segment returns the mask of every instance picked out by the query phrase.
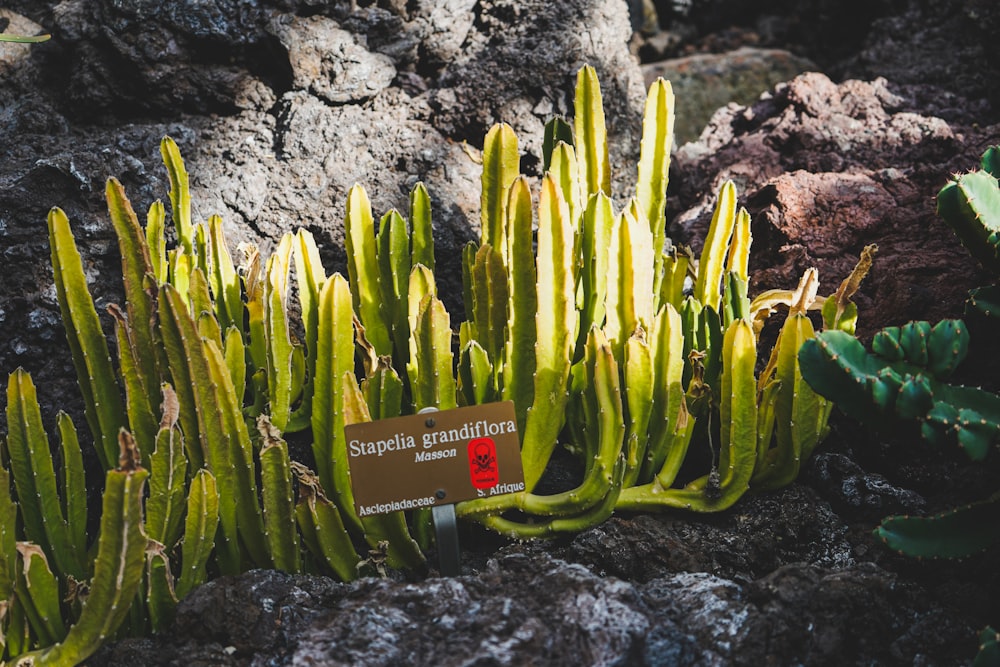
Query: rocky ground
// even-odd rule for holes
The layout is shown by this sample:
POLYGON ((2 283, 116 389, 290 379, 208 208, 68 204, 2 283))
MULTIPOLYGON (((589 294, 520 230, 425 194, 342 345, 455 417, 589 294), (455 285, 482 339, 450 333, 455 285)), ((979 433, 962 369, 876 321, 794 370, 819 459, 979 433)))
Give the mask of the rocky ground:
MULTIPOLYGON (((516 127, 529 176, 538 176, 542 123, 553 114, 571 112, 574 74, 584 62, 596 66, 603 87, 619 198, 624 198, 634 174, 645 75, 673 71, 695 96, 713 79, 755 83, 712 116, 700 138, 675 150, 669 194, 671 236, 699 247, 718 183, 731 177, 754 218, 753 290, 792 286, 803 269, 816 265, 828 289, 848 272, 864 244, 881 245, 875 267, 858 296, 863 336, 886 324, 959 315, 966 290, 989 281, 935 215, 933 197, 949 173, 971 168, 986 145, 1000 141, 1000 57, 990 40, 1000 26, 1000 12, 987 0, 827 2, 695 0, 658 3, 659 29, 635 38, 624 0, 391 0, 357 3, 304 0, 114 2, 110 0, 12 0, 0 12, 12 33, 52 32, 46 45, 0 45, 0 246, 5 264, 0 289, 0 368, 27 367, 36 378, 49 424, 58 408, 81 411, 49 273, 43 216, 52 205, 64 207, 74 224, 99 304, 120 301, 119 268, 103 203, 103 180, 114 174, 141 210, 168 191, 157 148, 164 133, 176 138, 187 161, 197 215, 223 214, 230 238, 269 245, 282 233, 303 225, 317 235, 328 270, 344 270, 341 218, 347 190, 356 181, 367 187, 377 212, 403 206, 415 180, 427 182, 433 201, 439 280, 449 309, 460 314, 459 246, 478 236, 478 150, 488 126, 502 120, 516 127), (777 84, 775 61, 814 71, 777 84), (649 60, 644 71, 629 52, 649 60)), ((119 642, 89 661, 94 665, 188 665, 858 664, 966 664, 975 652, 975 630, 1000 620, 997 550, 958 563, 915 562, 885 551, 869 532, 885 514, 927 512, 983 497, 997 486, 997 465, 970 466, 958 452, 932 450, 914 438, 871 434, 841 419, 832 433, 793 486, 779 493, 747 497, 722 516, 616 516, 600 527, 557 542, 513 544, 465 527, 463 576, 453 579, 367 579, 352 584, 267 572, 216 580, 185 599, 174 626, 164 636, 119 642)), ((708 116, 690 128, 692 140, 708 116)))

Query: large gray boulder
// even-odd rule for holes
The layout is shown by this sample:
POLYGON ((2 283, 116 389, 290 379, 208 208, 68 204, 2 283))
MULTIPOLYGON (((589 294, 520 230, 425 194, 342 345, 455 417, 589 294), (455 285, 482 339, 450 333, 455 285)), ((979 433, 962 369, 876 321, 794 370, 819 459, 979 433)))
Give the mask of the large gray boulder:
MULTIPOLYGON (((45 407, 78 405, 50 275, 44 221, 49 207, 62 206, 73 223, 99 307, 120 300, 118 258, 103 200, 104 180, 119 177, 140 213, 169 190, 157 145, 167 133, 178 142, 192 178, 192 198, 197 219, 220 213, 230 242, 253 241, 266 248, 282 234, 304 226, 316 236, 329 271, 344 270, 342 217, 348 188, 358 182, 368 190, 377 216, 394 207, 406 210, 409 189, 420 179, 427 184, 432 200, 441 292, 453 314, 461 316, 460 248, 478 236, 480 170, 474 157, 489 126, 504 120, 519 133, 527 174, 537 176, 543 124, 554 113, 571 113, 576 71, 586 62, 596 67, 603 86, 613 155, 622 189, 634 176, 635 165, 643 95, 642 73, 626 49, 630 31, 623 0, 575 0, 571 2, 423 2, 351 9, 350 4, 301 1, 132 2, 67 0, 13 5, 54 35, 51 41, 37 46, 11 45, 0 60, 0 143, 8 148, 0 172, 0 236, 7 278, 0 287, 0 305, 6 335, 0 338, 0 369, 23 365, 35 375, 45 407)), ((32 33, 32 24, 22 16, 14 26, 32 33)))

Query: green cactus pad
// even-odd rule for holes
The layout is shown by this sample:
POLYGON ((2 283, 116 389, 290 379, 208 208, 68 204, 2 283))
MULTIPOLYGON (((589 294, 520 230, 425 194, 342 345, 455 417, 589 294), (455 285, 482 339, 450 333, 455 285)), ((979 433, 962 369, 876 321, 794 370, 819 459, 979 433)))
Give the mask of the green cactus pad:
POLYGON ((981 160, 981 168, 996 178, 1000 178, 1000 146, 990 146, 984 153, 981 160))
POLYGON ((974 311, 982 314, 989 318, 996 318, 1000 317, 1000 286, 985 286, 970 291, 966 307, 966 312, 974 311))
POLYGON ((973 667, 997 667, 1000 663, 1000 634, 992 627, 987 627, 979 634, 979 651, 973 663, 973 667))
MULTIPOLYGON (((995 175, 987 171, 976 171, 957 176, 938 193, 938 214, 951 226, 970 253, 988 269, 1000 274, 1000 241, 997 236, 1000 226, 1000 188, 995 175)), ((993 153, 988 162, 994 171, 999 160, 993 153)))
POLYGON ((996 494, 988 500, 927 517, 892 516, 884 520, 874 533, 891 549, 910 556, 929 558, 958 558, 965 557, 983 550, 1000 540, 1000 494, 996 494))
POLYGON ((945 320, 931 327, 925 323, 912 323, 900 328, 892 327, 879 332, 873 340, 874 354, 867 351, 856 338, 844 332, 828 331, 805 343, 799 355, 804 377, 818 393, 836 402, 844 412, 856 419, 885 428, 900 420, 917 422, 924 438, 933 443, 955 440, 973 460, 980 460, 986 456, 990 446, 1000 440, 1000 396, 976 388, 949 384, 942 381, 964 357, 968 347, 968 334, 962 320, 945 320))

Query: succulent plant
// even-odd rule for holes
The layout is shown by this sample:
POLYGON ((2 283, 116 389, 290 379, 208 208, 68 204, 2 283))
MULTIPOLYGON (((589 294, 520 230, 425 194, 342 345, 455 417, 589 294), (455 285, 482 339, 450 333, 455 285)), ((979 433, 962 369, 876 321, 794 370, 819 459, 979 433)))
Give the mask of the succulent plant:
MULTIPOLYGON (((981 160, 981 169, 954 176, 939 192, 937 202, 938 213, 949 224, 972 255, 982 263, 984 267, 996 274, 1000 273, 1000 186, 997 179, 1000 175, 1000 146, 992 146, 985 151, 981 160)), ((980 312, 991 318, 1000 317, 1000 286, 992 285, 971 290, 967 305, 968 309, 980 312)))
POLYGON ((981 159, 981 169, 954 176, 940 191, 937 198, 937 212, 950 225, 973 256, 994 273, 1000 273, 1000 187, 997 180, 1000 175, 1000 146, 994 146, 987 149, 981 159))
POLYGON ((973 664, 976 667, 994 667, 1000 663, 1000 634, 992 627, 986 627, 981 632, 979 638, 979 652, 973 664))
MULTIPOLYGON (((944 320, 933 326, 926 322, 912 322, 902 327, 889 327, 877 333, 872 342, 873 352, 868 352, 857 339, 843 332, 825 332, 803 346, 799 357, 806 379, 818 392, 834 401, 848 415, 866 423, 884 427, 908 422, 918 426, 923 438, 932 443, 957 442, 972 460, 983 460, 993 445, 1000 442, 1000 396, 972 387, 950 384, 945 381, 968 353, 969 336, 962 320, 944 320)), ((893 550, 919 557, 958 557, 979 551, 997 540, 1000 517, 1000 493, 988 500, 930 517, 889 517, 875 532, 893 550)))
POLYGON ((6 441, 19 502, 8 493, 10 475, 5 468, 0 474, 4 492, 0 494, 0 587, 3 654, 19 665, 75 665, 95 651, 123 622, 140 587, 146 558, 147 538, 143 531, 142 504, 147 471, 141 467, 135 442, 126 430, 119 433, 120 459, 116 468, 107 471, 96 555, 87 560, 85 491, 79 448, 72 425, 64 414, 59 420, 65 458, 62 491, 58 492, 33 384, 27 373, 20 369, 11 374, 8 389, 8 422, 12 428, 6 441), (85 605, 73 592, 89 580, 85 605), (18 513, 29 541, 17 541, 18 513), (70 614, 63 613, 66 605, 72 609, 70 614))
MULTIPOLYGON (((799 358, 805 380, 820 394, 834 401, 849 416, 882 429, 910 423, 930 444, 957 443, 973 461, 982 461, 1000 441, 1000 395, 978 388, 948 383, 949 377, 968 355, 970 338, 965 322, 953 318, 933 324, 921 321, 886 328, 874 335, 870 352, 848 332, 834 330, 821 333, 801 347, 799 358)), ((1000 491, 985 500, 929 516, 892 516, 885 518, 874 532, 888 547, 900 553, 919 558, 961 558, 990 547, 1000 539, 1000 491)), ((938 194, 938 211, 974 257, 995 274, 1000 272, 1000 190, 995 176, 1000 172, 1000 147, 990 147, 981 159, 982 170, 955 176, 938 194)), ((994 306, 997 287, 987 287, 972 291, 968 306, 994 318, 999 313, 994 306)), ((981 649, 975 665, 1000 664, 995 631, 987 627, 980 636, 981 649)))
POLYGON ((803 347, 799 357, 810 385, 823 395, 835 401, 845 413, 859 420, 883 426, 900 421, 911 421, 919 425, 923 437, 934 444, 950 439, 957 441, 973 460, 982 460, 1000 436, 1000 397, 977 388, 950 384, 946 380, 968 353, 969 335, 962 320, 944 320, 932 326, 927 322, 912 322, 900 327, 888 327, 877 333, 872 342, 872 352, 868 352, 856 338, 844 332, 834 331, 825 333, 803 347))
POLYGON ((47 34, 32 36, 27 36, 15 35, 0 33, 0 42, 31 43, 40 43, 48 40, 51 36, 47 34))
MULTIPOLYGON (((802 342, 814 334, 805 310, 820 308, 815 271, 808 273, 797 291, 771 292, 752 305, 746 294, 751 217, 738 207, 734 184, 722 184, 708 235, 698 262, 688 249, 671 246, 665 236, 664 201, 672 139, 673 98, 669 84, 658 80, 647 95, 636 196, 618 213, 611 202, 607 141, 597 73, 586 67, 579 72, 574 123, 556 119, 547 126, 537 216, 537 251, 531 252, 532 209, 528 180, 518 174, 517 141, 510 127, 498 124, 487 136, 483 159, 484 220, 482 241, 465 252, 466 312, 472 315, 461 331, 460 398, 471 403, 493 396, 514 400, 522 441, 526 492, 462 502, 457 513, 508 534, 524 537, 578 530, 608 517, 612 511, 672 507, 714 512, 730 506, 752 486, 772 489, 795 478, 800 464, 824 434, 829 405, 801 381, 796 354, 802 342), (560 443, 583 463, 583 476, 578 487, 554 494, 536 494, 535 490, 560 443), (791 308, 782 338, 759 386, 755 371, 759 325, 780 303, 791 308), (708 473, 677 487, 677 479, 694 437, 707 440, 713 457, 708 473)), ((844 312, 832 314, 827 322, 852 330, 856 312, 845 291, 838 302, 844 312)))
POLYGON ((467 320, 459 324, 457 351, 451 320, 436 292, 429 193, 419 184, 411 191, 409 217, 391 210, 376 223, 368 196, 359 185, 349 191, 345 221, 349 276, 327 275, 309 232, 284 235, 268 258, 246 245, 238 266, 230 254, 219 216, 193 222, 187 172, 175 142, 166 137, 160 147, 170 183, 169 203, 179 245, 166 249, 164 204, 151 204, 143 227, 118 181, 108 180, 106 196, 122 259, 125 305, 108 308, 115 330, 115 353, 105 339, 66 215, 54 208, 47 219, 56 288, 95 450, 107 476, 96 559, 86 531, 85 487, 79 438, 68 416, 58 417, 62 470, 57 477, 30 376, 18 369, 8 383, 8 433, 0 473, 11 492, 0 494, 0 626, 5 658, 46 665, 78 663, 125 622, 132 633, 167 625, 178 601, 213 573, 238 573, 254 566, 328 573, 348 580, 368 566, 358 553, 365 543, 391 567, 421 569, 429 540, 428 511, 359 517, 354 506, 344 427, 357 422, 500 400, 514 402, 527 491, 461 503, 457 514, 509 535, 528 537, 582 530, 620 511, 670 507, 716 512, 732 505, 751 487, 766 489, 788 484, 824 433, 830 406, 802 382, 797 350, 815 334, 806 311, 822 308, 825 327, 852 332, 857 311, 849 300, 870 264, 870 251, 833 297, 818 299, 816 271, 808 271, 797 288, 747 298, 750 221, 730 181, 721 185, 709 233, 699 257, 667 241, 664 202, 672 140, 673 99, 669 84, 658 80, 647 97, 636 195, 618 212, 611 200, 607 138, 599 83, 592 67, 578 73, 575 119, 549 123, 537 209, 532 205, 531 181, 520 173, 517 138, 506 124, 493 127, 484 143, 481 240, 463 253, 467 320), (559 446, 578 457, 584 470, 576 488, 544 493, 537 490, 559 446), (757 335, 764 320, 782 304, 790 312, 764 372, 756 375, 757 335), (678 482, 694 438, 707 443, 711 456, 707 473, 678 482), (312 445, 316 472, 289 458, 285 437, 292 433, 312 445), (74 591, 90 577, 91 595, 85 606, 74 591))
MULTIPOLYGON (((347 483, 343 478, 344 421, 357 418, 353 305, 347 279, 324 273, 314 241, 306 232, 285 236, 264 263, 252 247, 239 269, 233 264, 218 217, 192 224, 187 174, 176 144, 166 137, 160 148, 170 179, 171 216, 177 227, 179 247, 167 252, 164 240, 165 209, 158 201, 151 206, 143 229, 119 182, 109 179, 106 192, 111 220, 119 241, 126 306, 107 309, 115 326, 116 355, 109 348, 83 273, 83 263, 64 213, 53 208, 48 222, 55 286, 97 456, 108 474, 96 558, 86 533, 86 496, 80 440, 68 415, 58 416, 62 469, 57 477, 30 376, 20 369, 9 377, 3 474, 12 492, 0 494, 0 615, 7 658, 27 664, 77 664, 126 623, 133 634, 168 624, 178 600, 207 579, 209 572, 237 573, 253 567, 330 572, 345 580, 359 575, 356 541, 367 540, 373 548, 388 541, 388 564, 402 568, 422 568, 424 560, 401 513, 358 520, 347 483), (309 429, 319 474, 290 460, 283 433, 309 429), (288 301, 294 262, 306 344, 293 340, 288 301), (71 593, 89 579, 90 593, 85 605, 71 593)), ((415 190, 416 207, 426 212, 426 193, 415 190)), ((433 320, 432 331, 449 331, 448 324, 433 320)))

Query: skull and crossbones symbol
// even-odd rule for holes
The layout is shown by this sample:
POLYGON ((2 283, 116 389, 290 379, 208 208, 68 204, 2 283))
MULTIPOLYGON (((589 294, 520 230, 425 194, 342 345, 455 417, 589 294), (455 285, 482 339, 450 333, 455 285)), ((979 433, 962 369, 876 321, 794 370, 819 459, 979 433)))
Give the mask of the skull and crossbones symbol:
POLYGON ((488 444, 482 442, 475 445, 473 463, 476 469, 476 473, 487 473, 491 472, 495 464, 495 456, 492 455, 491 450, 488 444))

